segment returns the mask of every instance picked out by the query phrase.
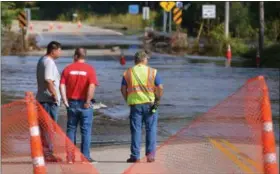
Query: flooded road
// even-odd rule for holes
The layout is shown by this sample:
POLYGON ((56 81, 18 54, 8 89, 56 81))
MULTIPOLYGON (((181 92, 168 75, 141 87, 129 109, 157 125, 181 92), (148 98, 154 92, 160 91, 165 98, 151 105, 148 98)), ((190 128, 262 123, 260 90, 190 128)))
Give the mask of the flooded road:
POLYGON ((84 33, 64 34, 58 33, 60 34, 55 34, 51 33, 51 34, 50 34, 45 33, 41 34, 36 37, 37 43, 38 46, 42 47, 46 47, 48 43, 52 41, 52 40, 56 40, 60 42, 63 46, 63 48, 68 47, 72 47, 82 46, 86 47, 89 46, 91 47, 101 45, 111 46, 114 45, 135 45, 139 46, 142 45, 142 41, 137 38, 141 36, 138 36, 134 35, 128 36, 118 35, 114 36, 108 35, 110 36, 103 36, 95 35, 84 33))
MULTIPOLYGON (((150 59, 150 65, 157 69, 163 81, 165 89, 160 108, 159 133, 159 140, 163 139, 173 134, 195 117, 205 112, 223 100, 234 92, 239 88, 250 78, 260 75, 265 76, 269 89, 273 115, 275 117, 279 117, 279 69, 261 68, 263 69, 241 67, 240 63, 233 64, 232 68, 225 68, 223 59, 213 60, 213 58, 160 56, 157 54, 150 59)), ((96 90, 96 101, 106 104, 110 108, 99 110, 94 122, 94 132, 93 141, 101 143, 115 142, 128 142, 130 138, 128 119, 129 109, 125 104, 120 92, 120 88, 122 75, 125 69, 133 65, 132 57, 128 56, 126 66, 121 66, 116 59, 110 56, 105 56, 101 57, 89 57, 87 62, 95 67, 96 69, 100 85, 96 90)), ((2 104, 15 100, 15 98, 20 98, 24 97, 24 91, 31 91, 36 93, 36 65, 39 57, 34 57, 2 56, 2 104)), ((56 61, 60 73, 66 65, 72 62, 72 58, 68 57, 62 57, 56 61)), ((60 123, 64 128, 66 116, 63 106, 60 111, 60 123)), ((276 132, 280 131, 277 125, 276 132)))

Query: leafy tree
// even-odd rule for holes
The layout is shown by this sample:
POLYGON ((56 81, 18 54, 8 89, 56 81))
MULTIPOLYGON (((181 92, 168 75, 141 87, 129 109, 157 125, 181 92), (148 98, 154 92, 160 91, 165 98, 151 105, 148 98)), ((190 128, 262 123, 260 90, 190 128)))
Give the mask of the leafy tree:
POLYGON ((252 36, 252 32, 254 32, 250 24, 250 19, 249 10, 247 6, 247 5, 242 2, 231 2, 230 17, 230 25, 233 32, 234 30, 234 35, 239 38, 244 38, 250 36, 252 36))
POLYGON ((12 21, 15 17, 16 13, 14 9, 15 8, 15 4, 12 2, 1 2, 1 18, 2 24, 1 22, 1 27, 2 31, 4 29, 9 29, 11 27, 12 21))

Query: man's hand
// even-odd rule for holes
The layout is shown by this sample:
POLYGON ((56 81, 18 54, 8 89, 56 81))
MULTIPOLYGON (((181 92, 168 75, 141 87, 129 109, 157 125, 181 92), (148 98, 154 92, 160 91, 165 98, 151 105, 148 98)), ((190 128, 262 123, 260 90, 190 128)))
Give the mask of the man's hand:
POLYGON ((63 102, 66 108, 70 107, 69 106, 68 101, 65 101, 63 102))
POLYGON ((65 84, 60 84, 60 91, 64 105, 66 106, 67 109, 69 106, 68 100, 66 96, 66 88, 65 84))
POLYGON ((86 102, 85 104, 84 102, 84 108, 86 109, 90 108, 91 104, 90 102, 86 102))
POLYGON ((52 98, 55 103, 59 102, 58 101, 58 98, 56 94, 52 94, 52 98))

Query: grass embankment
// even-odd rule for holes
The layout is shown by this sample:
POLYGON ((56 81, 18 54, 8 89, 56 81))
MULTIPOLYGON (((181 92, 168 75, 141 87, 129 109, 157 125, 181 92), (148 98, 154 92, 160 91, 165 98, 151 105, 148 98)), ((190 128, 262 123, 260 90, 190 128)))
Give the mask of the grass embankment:
POLYGON ((98 16, 100 15, 89 15, 85 20, 84 18, 84 23, 94 26, 99 26, 104 28, 117 30, 121 31, 125 34, 136 34, 142 32, 146 26, 149 26, 153 23, 151 23, 152 19, 155 19, 156 15, 155 11, 150 13, 150 18, 151 20, 143 20, 142 18, 142 14, 135 15, 129 14, 113 14, 98 16))
POLYGON ((29 36, 25 42, 26 46, 26 48, 23 47, 22 40, 22 35, 21 33, 17 33, 10 31, 3 31, 1 39, 1 55, 17 55, 25 52, 29 50, 35 50, 33 49, 39 50, 39 49, 36 44, 36 39, 34 35, 29 36))
POLYGON ((8 55, 12 54, 16 52, 22 52, 23 50, 22 44, 20 44, 21 42, 21 35, 18 34, 10 31, 4 31, 1 38, 1 54, 4 55, 8 55))

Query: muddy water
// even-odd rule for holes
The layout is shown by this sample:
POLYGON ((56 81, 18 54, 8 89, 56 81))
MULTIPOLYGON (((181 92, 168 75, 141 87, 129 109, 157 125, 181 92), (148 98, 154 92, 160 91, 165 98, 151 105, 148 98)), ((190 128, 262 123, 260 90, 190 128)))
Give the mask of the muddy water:
MULTIPOLYGON (((279 117, 279 70, 266 68, 261 69, 245 67, 241 66, 240 61, 236 61, 231 68, 225 68, 223 59, 218 59, 203 57, 177 57, 157 55, 150 60, 151 67, 157 68, 165 86, 164 96, 161 103, 160 109, 159 132, 159 140, 164 139, 174 133, 193 119, 194 117, 204 113, 241 87, 248 79, 260 75, 264 75, 267 81, 269 88, 273 114, 274 117, 279 117)), ((130 139, 128 118, 129 110, 121 96, 120 89, 120 84, 123 71, 128 67, 133 65, 132 57, 127 57, 127 64, 123 67, 112 57, 88 57, 88 63, 95 66, 100 84, 96 91, 96 100, 105 104, 109 107, 105 109, 98 110, 95 115, 93 134, 93 142, 105 143, 120 143, 129 142, 130 139)), ((1 63, 2 65, 2 104, 24 97, 24 91, 32 91, 36 94, 36 78, 35 74, 36 66, 39 57, 28 57, 4 56, 1 63)), ((62 71, 65 66, 73 61, 67 57, 62 57, 56 61, 59 71, 62 71)), ((64 129, 66 118, 65 109, 61 106, 59 122, 64 129)), ((276 132, 278 132, 278 126, 276 125, 276 132)))

